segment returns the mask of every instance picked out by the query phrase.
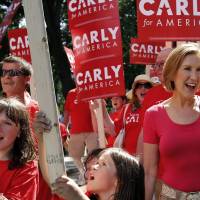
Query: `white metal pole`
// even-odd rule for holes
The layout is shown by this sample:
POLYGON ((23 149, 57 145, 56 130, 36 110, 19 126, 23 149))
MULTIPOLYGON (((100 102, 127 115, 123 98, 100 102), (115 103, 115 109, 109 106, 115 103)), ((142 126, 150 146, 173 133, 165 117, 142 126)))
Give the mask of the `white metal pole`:
POLYGON ((55 179, 65 173, 64 161, 62 145, 61 144, 61 140, 59 132, 58 115, 56 107, 56 100, 54 90, 53 78, 52 73, 50 60, 48 43, 45 24, 43 9, 42 0, 23 0, 23 2, 26 19, 28 34, 30 42, 30 50, 32 59, 32 63, 34 71, 33 79, 36 87, 37 99, 39 103, 41 110, 43 110, 51 120, 54 125, 50 134, 44 134, 44 141, 46 148, 46 155, 48 167, 49 179, 50 183, 54 183, 55 179))

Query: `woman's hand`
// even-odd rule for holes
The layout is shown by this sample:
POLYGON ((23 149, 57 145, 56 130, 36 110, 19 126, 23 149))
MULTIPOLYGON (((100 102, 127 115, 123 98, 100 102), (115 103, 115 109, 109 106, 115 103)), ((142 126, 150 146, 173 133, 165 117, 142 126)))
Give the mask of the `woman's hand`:
POLYGON ((69 178, 65 175, 64 175, 55 180, 57 181, 56 182, 52 184, 52 192, 56 194, 62 198, 69 200, 75 200, 73 199, 80 200, 89 200, 89 199, 84 193, 81 189, 73 180, 69 178))
POLYGON ((41 134, 45 132, 50 132, 52 128, 52 124, 50 119, 48 118, 44 112, 40 111, 36 113, 35 119, 33 123, 33 128, 35 133, 37 134, 41 134))

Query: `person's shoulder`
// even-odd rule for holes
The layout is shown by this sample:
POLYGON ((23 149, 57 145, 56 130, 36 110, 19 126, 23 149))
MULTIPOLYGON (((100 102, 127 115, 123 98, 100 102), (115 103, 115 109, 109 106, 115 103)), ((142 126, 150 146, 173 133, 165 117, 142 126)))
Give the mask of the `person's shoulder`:
POLYGON ((36 175, 38 172, 38 162, 35 160, 32 160, 28 161, 21 166, 22 167, 16 168, 16 173, 19 174, 23 175, 24 174, 29 174, 36 175))
POLYGON ((68 93, 69 94, 76 94, 77 92, 76 88, 71 89, 68 93))
POLYGON ((158 93, 158 91, 161 92, 167 92, 164 88, 162 84, 154 86, 151 88, 150 88, 147 94, 147 95, 156 94, 158 95, 157 91, 158 93))
POLYGON ((164 102, 166 101, 159 103, 151 106, 151 107, 148 108, 146 112, 157 112, 164 109, 164 102))
POLYGON ((72 89, 67 93, 66 98, 71 98, 76 96, 77 94, 76 88, 72 89))
POLYGON ((26 167, 30 167, 37 168, 38 166, 38 161, 36 160, 31 160, 27 161, 24 165, 26 167))
POLYGON ((29 160, 31 161, 28 161, 22 166, 20 171, 26 173, 27 170, 28 172, 33 174, 33 175, 38 172, 38 161, 34 160, 29 160))

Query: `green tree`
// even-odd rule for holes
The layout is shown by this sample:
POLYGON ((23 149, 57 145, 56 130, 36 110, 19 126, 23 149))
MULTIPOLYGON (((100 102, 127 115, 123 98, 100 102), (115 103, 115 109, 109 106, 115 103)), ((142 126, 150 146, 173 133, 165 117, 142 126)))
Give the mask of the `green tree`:
POLYGON ((129 53, 130 49, 130 42, 132 37, 137 37, 137 22, 136 5, 136 1, 134 0, 119 0, 119 10, 121 27, 123 46, 123 53, 124 67, 126 87, 130 89, 133 81, 136 75, 143 73, 144 73, 145 69, 145 66, 143 65, 134 65, 129 63, 130 55, 129 53))

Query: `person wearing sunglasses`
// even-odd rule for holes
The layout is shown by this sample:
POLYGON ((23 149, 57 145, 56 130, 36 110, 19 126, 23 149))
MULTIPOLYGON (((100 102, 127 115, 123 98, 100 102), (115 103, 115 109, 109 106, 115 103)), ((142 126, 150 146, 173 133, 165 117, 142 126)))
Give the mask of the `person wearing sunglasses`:
MULTIPOLYGON (((132 85, 132 89, 126 95, 130 102, 124 105, 119 115, 117 120, 113 121, 106 110, 105 103, 102 103, 103 107, 104 121, 104 127, 107 133, 111 134, 112 135, 117 135, 116 140, 114 143, 114 147, 119 147, 119 145, 116 145, 118 139, 118 135, 120 135, 120 130, 124 129, 125 131, 125 135, 122 142, 120 142, 120 147, 127 151, 129 154, 133 155, 137 153, 139 153, 138 140, 140 134, 143 121, 142 103, 145 95, 146 95, 148 91, 152 86, 152 84, 149 76, 142 74, 143 75, 138 75, 135 79, 132 85)), ((94 109, 98 106, 94 100, 93 102, 94 105, 91 105, 91 110, 96 110, 94 109)), ((94 119, 95 114, 91 115, 94 119)))
POLYGON ((37 102, 31 98, 30 94, 28 92, 30 85, 30 80, 33 73, 32 67, 29 63, 22 59, 18 57, 14 56, 11 56, 4 58, 0 66, 0 71, 1 83, 3 91, 3 95, 8 98, 11 97, 15 97, 23 103, 24 103, 29 113, 29 117, 32 136, 35 144, 36 152, 37 150, 37 140, 34 134, 33 135, 32 123, 35 113, 35 112, 39 110, 39 107, 37 102))
POLYGON ((1 63, 0 72, 2 88, 4 93, 6 97, 17 97, 21 102, 26 104, 27 98, 27 94, 26 92, 30 84, 30 79, 33 71, 31 65, 24 60, 20 58, 13 56, 9 56, 4 59, 1 63))
MULTIPOLYGON (((31 77, 33 73, 33 70, 31 64, 30 64, 21 58, 14 56, 9 56, 5 58, 4 58, 2 62, 0 64, 0 71, 1 83, 4 97, 8 98, 11 97, 15 97, 21 102, 25 105, 29 115, 29 120, 31 132, 31 135, 34 142, 34 146, 36 154, 38 155, 38 140, 35 134, 34 135, 33 123, 35 118, 35 114, 39 111, 39 107, 38 102, 31 98, 30 94, 28 92, 29 90, 31 77)), ((60 199, 54 195, 52 196, 51 190, 43 178, 41 173, 39 173, 39 191, 37 195, 36 199, 40 200, 41 199, 60 199)))

